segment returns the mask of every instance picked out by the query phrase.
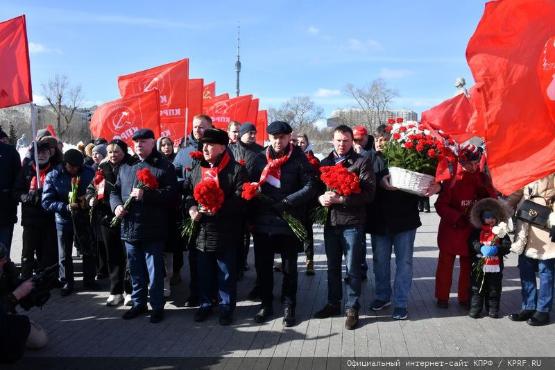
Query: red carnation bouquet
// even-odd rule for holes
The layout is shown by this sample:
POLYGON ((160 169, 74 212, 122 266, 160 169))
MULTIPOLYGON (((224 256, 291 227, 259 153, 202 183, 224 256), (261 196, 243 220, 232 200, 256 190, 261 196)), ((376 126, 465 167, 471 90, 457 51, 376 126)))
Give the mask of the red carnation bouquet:
MULTIPOLYGON (((347 196, 361 192, 360 181, 358 175, 350 171, 340 163, 333 166, 326 166, 320 167, 321 176, 320 177, 321 181, 325 184, 328 191, 332 191, 341 196, 347 196)), ((313 219, 315 223, 324 225, 327 220, 329 212, 329 207, 319 206, 314 211, 313 219)))
MULTIPOLYGON (((143 168, 136 171, 136 177, 138 182, 135 188, 144 189, 156 190, 159 186, 158 179, 152 173, 148 168, 143 168)), ((135 197, 129 197, 124 204, 123 207, 126 211, 130 208, 132 203, 135 201, 135 197)), ((121 217, 114 216, 110 224, 111 227, 117 227, 121 222, 121 217)))
POLYGON ((312 152, 308 152, 306 156, 309 163, 315 170, 319 170, 320 168, 320 162, 312 152))
POLYGON ((201 161, 204 157, 202 152, 197 150, 198 151, 193 151, 189 153, 190 158, 193 158, 191 159, 196 160, 201 161))
POLYGON ((94 177, 92 182, 95 189, 95 195, 98 200, 100 200, 104 198, 104 190, 105 178, 104 173, 101 169, 97 169, 97 170, 94 177))
MULTIPOLYGON (((194 188, 193 195, 198 204, 199 210, 205 210, 213 215, 220 209, 224 201, 224 193, 215 180, 209 179, 205 179, 198 183, 194 188)), ((188 240, 187 245, 198 228, 198 222, 194 221, 190 218, 186 218, 182 227, 182 236, 188 240)))

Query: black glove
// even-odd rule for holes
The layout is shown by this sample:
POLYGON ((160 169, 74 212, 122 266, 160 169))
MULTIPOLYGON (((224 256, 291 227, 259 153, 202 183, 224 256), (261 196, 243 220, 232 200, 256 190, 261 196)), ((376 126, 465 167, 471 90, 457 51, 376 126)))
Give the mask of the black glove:
POLYGON ((38 189, 34 192, 32 200, 33 204, 33 205, 37 207, 41 205, 42 197, 42 189, 38 189))
POLYGON ((550 232, 550 237, 552 242, 555 242, 555 226, 552 226, 550 232))

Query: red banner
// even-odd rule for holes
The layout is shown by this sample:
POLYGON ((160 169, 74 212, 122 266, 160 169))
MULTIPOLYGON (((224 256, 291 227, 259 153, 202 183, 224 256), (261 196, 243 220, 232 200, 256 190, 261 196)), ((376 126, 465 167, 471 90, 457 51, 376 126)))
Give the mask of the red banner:
POLYGON ((475 136, 469 129, 469 122, 474 112, 474 108, 465 94, 459 94, 422 113, 421 124, 428 124, 432 129, 441 130, 449 135, 458 142, 461 143, 475 136))
POLYGON ((27 103, 32 101, 32 92, 28 46, 25 15, 0 23, 0 108, 8 107, 21 104, 27 103))
POLYGON ((160 101, 158 89, 154 89, 146 92, 119 99, 103 104, 96 109, 91 119, 90 128, 92 135, 97 138, 102 137, 109 141, 115 138, 119 138, 131 146, 133 133, 142 128, 148 128, 154 131, 156 138, 160 137, 160 101))
POLYGON ((211 82, 206 85, 204 85, 203 90, 203 100, 210 100, 216 97, 215 91, 216 87, 216 83, 215 82, 211 82))
POLYGON ((189 59, 184 59, 179 61, 118 77, 118 84, 121 96, 126 97, 132 94, 136 94, 154 89, 158 89, 160 93, 160 128, 162 136, 169 136, 175 140, 183 137, 185 121, 185 109, 187 106, 187 99, 189 75, 189 59))
POLYGON ((538 78, 538 64, 542 62, 547 42, 555 33, 555 0, 505 0, 488 2, 483 16, 467 47, 467 60, 476 82, 473 93, 477 97, 472 99, 478 116, 483 122, 478 121, 478 125, 485 128, 486 147, 488 154, 488 164, 496 188, 505 194, 511 193, 533 181, 555 172, 555 124, 546 101, 547 85, 538 78))
POLYGON ((228 123, 233 120, 241 122, 245 122, 247 119, 252 95, 247 95, 245 96, 241 96, 230 99, 217 101, 207 109, 205 109, 205 113, 211 117, 215 128, 219 128, 227 130, 228 123))
MULTIPOLYGON (((248 122, 250 122, 256 125, 258 113, 259 103, 259 99, 257 98, 253 98, 250 103, 249 109, 246 120, 248 122)), ((245 122, 240 122, 243 123, 245 122)))
POLYGON ((260 145, 264 145, 264 141, 266 140, 267 136, 268 117, 267 110, 263 110, 258 112, 257 116, 256 125, 257 131, 256 140, 260 145))
POLYGON ((193 117, 196 115, 202 114, 203 106, 203 79, 190 79, 188 87, 188 124, 187 131, 191 132, 193 117))

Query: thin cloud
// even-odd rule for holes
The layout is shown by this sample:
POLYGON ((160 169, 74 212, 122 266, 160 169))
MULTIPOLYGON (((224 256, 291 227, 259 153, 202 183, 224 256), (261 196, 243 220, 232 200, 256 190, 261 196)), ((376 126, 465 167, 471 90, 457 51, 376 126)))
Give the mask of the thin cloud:
POLYGON ((33 94, 33 103, 34 103, 41 106, 46 105, 48 105, 48 102, 45 96, 37 94, 33 94))
POLYGON ((34 54, 53 53, 62 54, 61 50, 59 49, 53 49, 49 48, 43 44, 39 43, 31 42, 29 42, 29 52, 30 54, 34 54))
POLYGON ((415 73, 411 70, 407 69, 400 69, 382 68, 379 74, 379 77, 385 79, 401 79, 414 74, 415 73))
POLYGON ((340 96, 341 95, 341 91, 336 89, 332 89, 320 88, 315 92, 314 97, 325 98, 340 96))
POLYGON ((381 50, 382 48, 381 44, 378 41, 370 39, 366 40, 362 40, 355 38, 351 38, 347 40, 347 49, 358 52, 365 52, 381 50))
POLYGON ((313 26, 310 26, 307 30, 308 33, 312 35, 317 35, 321 32, 320 31, 317 27, 313 26))

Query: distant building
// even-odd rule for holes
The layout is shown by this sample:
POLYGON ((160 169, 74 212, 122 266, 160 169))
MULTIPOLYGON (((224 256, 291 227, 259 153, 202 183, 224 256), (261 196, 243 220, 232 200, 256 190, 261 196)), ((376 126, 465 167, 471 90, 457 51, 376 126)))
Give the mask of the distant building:
POLYGON ((365 110, 354 108, 350 108, 346 109, 342 109, 336 110, 331 113, 331 117, 327 119, 327 127, 334 127, 340 124, 355 125, 361 124, 375 128, 380 124, 387 122, 387 119, 392 118, 402 118, 406 121, 418 121, 418 115, 416 112, 408 110, 398 110, 386 111, 378 113, 377 111, 371 111, 370 118, 365 110))

